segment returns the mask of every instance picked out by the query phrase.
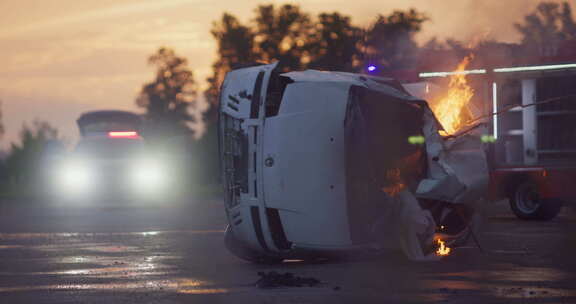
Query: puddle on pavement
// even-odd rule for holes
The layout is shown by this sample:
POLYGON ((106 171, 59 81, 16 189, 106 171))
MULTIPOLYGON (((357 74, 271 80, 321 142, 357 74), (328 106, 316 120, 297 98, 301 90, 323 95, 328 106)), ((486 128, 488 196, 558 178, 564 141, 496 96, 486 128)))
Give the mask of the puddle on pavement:
POLYGON ((538 282, 561 281, 568 277, 567 273, 557 269, 541 267, 526 267, 518 268, 518 266, 512 265, 502 265, 500 266, 505 269, 493 270, 488 270, 468 272, 433 273, 425 275, 428 277, 435 277, 449 279, 450 277, 455 278, 465 278, 471 280, 476 280, 483 279, 493 281, 529 282, 538 282))
POLYGON ((89 253, 92 252, 93 254, 114 253, 134 253, 141 252, 143 249, 133 246, 119 245, 115 245, 112 243, 107 242, 103 243, 91 242, 92 243, 80 242, 68 242, 64 243, 50 244, 30 246, 26 248, 47 252, 55 252, 75 250, 85 251, 89 253))
POLYGON ((169 231, 155 231, 133 232, 105 232, 85 233, 69 232, 47 233, 0 233, 0 240, 8 240, 31 239, 43 239, 66 238, 83 238, 107 236, 140 236, 144 237, 151 236, 155 236, 163 234, 219 234, 224 233, 224 230, 171 230, 169 231))
MULTIPOLYGON (((551 282, 555 281, 557 282, 562 281, 568 277, 568 274, 558 269, 539 267, 523 267, 514 269, 487 271, 483 272, 485 276, 491 280, 519 282, 551 282)), ((509 267, 518 267, 510 265, 509 267)))
POLYGON ((140 252, 144 250, 142 249, 134 246, 114 245, 104 244, 106 245, 85 246, 87 247, 81 246, 76 249, 89 251, 97 253, 129 253, 140 252))
POLYGON ((67 257, 63 259, 50 259, 45 262, 57 264, 59 263, 70 264, 87 264, 96 266, 89 268, 77 268, 53 271, 17 273, 0 272, 0 275, 20 275, 43 276, 49 275, 68 276, 78 276, 84 278, 128 278, 165 275, 173 275, 176 271, 176 267, 163 264, 162 260, 177 257, 157 256, 149 256, 144 258, 131 256, 119 258, 103 258, 95 256, 84 256, 80 257, 67 257))
POLYGON ((210 283, 205 281, 194 279, 175 279, 173 280, 150 280, 134 282, 120 282, 96 284, 66 284, 44 285, 27 286, 5 287, 0 287, 0 293, 17 292, 44 291, 54 291, 59 290, 64 291, 87 290, 101 291, 106 290, 123 291, 121 290, 132 291, 140 291, 147 292, 154 291, 169 292, 185 294, 219 294, 230 293, 236 289, 233 289, 217 287, 210 283))
POLYGON ((436 289, 462 290, 482 290, 481 286, 477 283, 471 281, 465 280, 423 280, 423 285, 429 288, 436 289))
POLYGON ((509 298, 546 298, 555 297, 576 297, 576 291, 572 290, 551 288, 529 287, 525 287, 517 286, 511 287, 509 286, 504 288, 496 287, 494 294, 500 297, 509 298))
POLYGON ((20 245, 0 245, 0 250, 5 249, 16 249, 21 248, 24 246, 20 245))
MULTIPOLYGON (((166 260, 181 259, 178 255, 163 255, 162 252, 146 255, 146 251, 150 249, 145 246, 126 245, 107 241, 99 243, 92 240, 88 243, 81 239, 94 236, 126 235, 131 236, 154 237, 167 233, 218 233, 218 231, 199 231, 171 232, 147 231, 145 232, 121 233, 55 233, 22 233, 0 234, 0 240, 8 239, 14 242, 29 238, 44 238, 49 241, 44 244, 22 245, 1 245, 0 249, 17 247, 35 251, 49 253, 49 256, 33 260, 43 268, 56 268, 55 270, 45 271, 12 272, 8 271, 0 272, 1 276, 32 276, 28 279, 33 282, 37 278, 54 276, 54 282, 65 280, 73 284, 59 284, 34 286, 17 286, 0 288, 0 292, 8 292, 38 290, 85 290, 158 288, 163 289, 178 290, 179 281, 170 280, 149 280, 161 277, 171 278, 177 273, 176 267, 165 263, 166 260), (72 282, 85 279, 107 279, 115 283, 91 284, 74 284, 72 282), (74 255, 69 254, 79 251, 83 254, 74 255), (53 237, 60 238, 55 242, 53 237)), ((200 283, 192 289, 197 290, 203 289, 200 283)), ((28 257, 25 261, 31 261, 28 257)))
MULTIPOLYGON (((151 256, 143 259, 133 258, 124 258, 119 262, 117 258, 112 262, 111 266, 93 268, 77 269, 72 269, 59 271, 34 273, 40 275, 67 275, 87 277, 106 278, 117 278, 138 277, 142 277, 154 275, 169 275, 175 273, 176 268, 174 266, 170 266, 160 263, 157 256, 151 256)), ((90 260, 91 265, 103 262, 96 258, 90 260)))
POLYGON ((232 290, 225 288, 217 288, 211 284, 205 281, 190 279, 182 279, 177 281, 177 285, 176 292, 186 294, 219 294, 228 293, 232 290))
POLYGON ((435 274, 428 279, 424 281, 424 285, 430 289, 437 291, 437 293, 428 296, 438 301, 443 300, 450 294, 485 295, 508 298, 538 298, 561 297, 572 297, 576 296, 576 290, 544 287, 538 285, 549 282, 560 282, 570 279, 567 273, 557 269, 540 267, 530 267, 516 268, 512 269, 513 265, 502 265, 510 269, 468 272, 455 272, 451 273, 435 274), (430 279, 437 276, 440 279, 430 279), (537 286, 528 286, 533 283, 537 286))
MULTIPOLYGON (((58 265, 68 265, 80 266, 77 268, 52 271, 18 273, 2 272, 0 275, 7 275, 55 276, 59 279, 65 278, 64 280, 93 278, 102 279, 113 279, 112 283, 84 284, 60 284, 25 286, 0 287, 0 293, 16 292, 64 290, 68 291, 81 290, 93 290, 100 291, 104 290, 157 291, 191 294, 215 294, 228 293, 229 289, 216 286, 208 282, 197 279, 187 278, 172 278, 178 274, 176 266, 165 264, 165 260, 181 259, 181 256, 169 255, 158 255, 140 256, 131 254, 114 257, 97 255, 102 253, 115 252, 122 252, 131 253, 144 251, 140 248, 127 246, 112 246, 108 244, 100 245, 91 244, 80 248, 89 249, 95 254, 49 258, 42 261, 44 263, 58 265), (168 277, 164 280, 150 280, 151 277, 168 277), (80 267, 84 265, 93 267, 80 267)), ((59 248, 64 251, 69 250, 68 246, 61 246, 55 245, 44 249, 53 250, 59 248)))

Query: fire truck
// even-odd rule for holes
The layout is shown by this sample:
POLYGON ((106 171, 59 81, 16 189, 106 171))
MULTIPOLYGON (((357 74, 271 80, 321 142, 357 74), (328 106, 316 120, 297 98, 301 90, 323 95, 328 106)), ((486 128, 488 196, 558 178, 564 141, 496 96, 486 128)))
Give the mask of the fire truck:
MULTIPOLYGON (((489 126, 490 134, 485 137, 489 140, 488 151, 491 167, 491 188, 490 195, 492 199, 508 198, 511 209, 518 218, 528 220, 550 220, 560 213, 562 207, 568 203, 576 202, 576 63, 563 64, 507 67, 500 68, 467 70, 458 72, 466 74, 476 93, 471 104, 489 126)), ((427 99, 436 90, 443 90, 437 85, 456 72, 429 72, 418 74, 425 84, 411 89, 421 91, 415 94, 427 99)))

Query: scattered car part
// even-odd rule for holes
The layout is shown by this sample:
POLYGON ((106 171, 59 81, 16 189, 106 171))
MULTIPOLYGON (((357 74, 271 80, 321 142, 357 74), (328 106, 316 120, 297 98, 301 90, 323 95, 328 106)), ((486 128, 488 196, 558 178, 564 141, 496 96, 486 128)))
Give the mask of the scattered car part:
POLYGON ((297 276, 290 272, 287 272, 282 274, 274 271, 267 272, 257 272, 260 278, 255 284, 257 287, 265 289, 269 288, 290 287, 314 287, 320 284, 320 282, 318 279, 311 277, 301 277, 297 276))

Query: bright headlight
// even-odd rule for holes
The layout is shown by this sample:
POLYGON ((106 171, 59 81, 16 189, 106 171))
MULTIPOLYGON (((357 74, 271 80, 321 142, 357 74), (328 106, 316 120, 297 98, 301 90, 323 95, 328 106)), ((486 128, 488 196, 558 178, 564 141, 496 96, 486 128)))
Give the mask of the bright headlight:
POLYGON ((60 170, 59 175, 59 179, 60 185, 68 191, 73 191, 73 192, 86 190, 90 185, 92 181, 92 173, 89 167, 84 164, 80 162, 70 162, 64 164, 60 170))
POLYGON ((133 181, 136 187, 144 191, 156 189, 164 187, 167 176, 165 170, 163 166, 157 162, 140 162, 133 170, 132 175, 133 181))

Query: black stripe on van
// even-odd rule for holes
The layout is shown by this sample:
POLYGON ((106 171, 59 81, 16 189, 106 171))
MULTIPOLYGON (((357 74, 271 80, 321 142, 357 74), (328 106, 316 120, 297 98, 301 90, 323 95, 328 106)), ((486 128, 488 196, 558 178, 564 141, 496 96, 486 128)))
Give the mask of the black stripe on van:
POLYGON ((274 244, 278 249, 283 250, 287 250, 291 249, 292 243, 288 241, 284 230, 278 210, 273 208, 266 208, 266 212, 269 226, 272 237, 274 244))
POLYGON ((261 92, 265 71, 261 71, 257 76, 252 99, 251 104, 250 118, 254 119, 258 118, 259 115, 260 101, 261 92))
POLYGON ((253 206, 251 208, 251 215, 254 229, 259 243, 264 250, 269 251, 269 249, 265 241, 262 229, 261 219, 260 218, 259 211, 259 207, 253 206))

